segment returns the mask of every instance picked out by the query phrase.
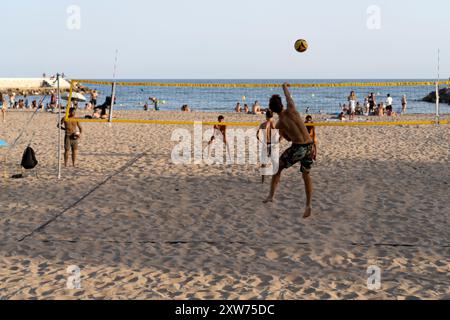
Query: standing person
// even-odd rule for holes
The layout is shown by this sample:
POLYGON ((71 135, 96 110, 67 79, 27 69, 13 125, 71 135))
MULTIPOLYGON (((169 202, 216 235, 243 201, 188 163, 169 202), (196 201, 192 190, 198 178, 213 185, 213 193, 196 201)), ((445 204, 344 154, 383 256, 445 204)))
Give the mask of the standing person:
POLYGON ((375 113, 376 99, 375 95, 372 91, 368 97, 369 107, 369 114, 373 114, 375 113))
POLYGON ((386 104, 386 111, 389 116, 392 114, 393 110, 393 99, 390 94, 387 95, 386 104))
MULTIPOLYGON (((72 163, 75 168, 76 162, 78 150, 78 144, 81 137, 82 132, 82 128, 79 122, 75 121, 68 121, 67 122, 65 118, 60 121, 65 127, 65 144, 64 163, 66 168, 68 166, 69 154, 70 150, 72 153, 72 163)), ((76 111, 75 108, 70 108, 69 115, 69 119, 74 119, 76 111)))
MULTIPOLYGON (((272 144, 272 130, 276 129, 276 126, 273 120, 273 112, 269 110, 267 111, 266 112, 266 121, 261 124, 257 132, 257 140, 261 142, 266 143, 267 153, 267 157, 271 158, 272 144), (261 132, 265 133, 265 138, 262 142, 261 139, 260 134, 261 132)), ((265 181, 265 177, 263 174, 262 179, 262 180, 263 185, 265 181)), ((262 168, 264 168, 267 166, 263 163, 262 168)))
MULTIPOLYGON (((312 140, 313 140, 314 144, 312 155, 312 158, 315 162, 317 158, 317 149, 318 141, 315 128, 314 126, 307 126, 307 129, 309 133, 312 140)), ((305 120, 305 123, 311 124, 313 123, 313 119, 311 115, 308 115, 305 120)))
POLYGON ((160 109, 158 105, 159 104, 159 100, 155 97, 152 97, 148 99, 153 103, 155 110, 155 111, 159 111, 160 109))
POLYGON ((313 142, 299 112, 296 109, 295 103, 288 88, 290 84, 284 83, 283 89, 287 102, 287 109, 285 110, 280 95, 273 95, 269 103, 269 107, 271 111, 279 115, 279 121, 276 126, 280 133, 281 137, 292 143, 291 147, 284 152, 280 158, 278 173, 272 177, 270 194, 264 202, 265 203, 273 202, 276 190, 280 182, 282 172, 297 163, 301 162, 301 170, 305 184, 306 200, 306 208, 303 217, 306 218, 310 217, 312 213, 312 198, 313 188, 310 173, 313 163, 312 157, 313 147, 313 142))
POLYGON ((351 91, 349 98, 348 96, 349 106, 349 110, 350 120, 353 120, 355 116, 356 112, 356 106, 357 100, 356 95, 354 91, 351 91))
POLYGON ((10 102, 10 106, 11 108, 15 108, 16 104, 15 102, 15 98, 16 94, 13 92, 9 97, 10 102))
POLYGON ((241 113, 242 109, 241 106, 242 105, 238 102, 235 108, 235 112, 240 113, 241 113))
POLYGON ((52 110, 52 111, 56 108, 57 102, 57 98, 54 92, 52 90, 50 100, 50 107, 52 110))
POLYGON ((0 91, 0 105, 2 114, 2 118, 4 123, 6 122, 7 103, 5 99, 4 98, 3 94, 0 91))
POLYGON ((93 90, 91 93, 91 99, 90 103, 91 103, 94 109, 95 109, 97 105, 98 93, 96 90, 93 90))
POLYGON ((369 102, 368 97, 366 97, 364 103, 364 113, 367 117, 369 114, 370 106, 369 102))
POLYGON ((402 109, 401 114, 405 114, 407 109, 407 97, 408 96, 404 95, 403 94, 401 102, 402 104, 402 109))

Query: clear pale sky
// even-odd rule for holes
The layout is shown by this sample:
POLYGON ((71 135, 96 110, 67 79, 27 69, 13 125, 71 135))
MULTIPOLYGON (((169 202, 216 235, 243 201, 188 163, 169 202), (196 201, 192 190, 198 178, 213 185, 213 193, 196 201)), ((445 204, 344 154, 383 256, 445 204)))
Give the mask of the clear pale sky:
POLYGON ((441 48, 441 78, 450 77, 450 0, 344 0, 340 1, 260 0, 149 0, 70 0, 17 0, 1 2, 1 42, 0 77, 36 77, 61 71, 74 78, 112 78, 115 48, 119 50, 118 78, 147 78, 152 79, 175 78, 247 78, 293 78, 297 79, 332 78, 435 78, 437 74, 437 48, 441 48), (69 5, 78 5, 81 10, 81 30, 69 30, 66 25, 69 15, 66 11, 69 5), (370 30, 367 26, 367 7, 377 5, 381 10, 381 30, 370 30), (295 53, 293 46, 297 38, 308 39, 310 48, 306 54, 295 53))

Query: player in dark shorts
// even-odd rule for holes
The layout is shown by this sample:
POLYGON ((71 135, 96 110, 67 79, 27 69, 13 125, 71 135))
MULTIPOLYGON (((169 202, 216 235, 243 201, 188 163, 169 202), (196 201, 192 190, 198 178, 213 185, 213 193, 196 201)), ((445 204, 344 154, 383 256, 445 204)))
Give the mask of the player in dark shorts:
POLYGON ((288 149, 284 152, 280 158, 280 163, 283 163, 283 168, 287 169, 293 166, 298 163, 301 165, 300 170, 301 173, 308 173, 311 171, 313 163, 313 149, 314 143, 309 143, 307 144, 294 144, 288 149))
POLYGON ((305 184, 306 202, 306 208, 303 215, 304 219, 310 217, 312 213, 312 194, 313 190, 310 172, 313 163, 312 156, 314 142, 309 133, 299 113, 296 108, 295 103, 288 89, 289 86, 286 82, 283 87, 287 102, 287 109, 284 108, 281 97, 277 95, 272 96, 269 103, 269 107, 271 111, 278 114, 279 120, 276 126, 282 138, 292 142, 292 146, 284 152, 280 158, 279 168, 278 171, 272 178, 270 194, 264 202, 265 203, 273 202, 276 190, 280 182, 282 171, 291 167, 296 163, 300 163, 302 175, 305 184))

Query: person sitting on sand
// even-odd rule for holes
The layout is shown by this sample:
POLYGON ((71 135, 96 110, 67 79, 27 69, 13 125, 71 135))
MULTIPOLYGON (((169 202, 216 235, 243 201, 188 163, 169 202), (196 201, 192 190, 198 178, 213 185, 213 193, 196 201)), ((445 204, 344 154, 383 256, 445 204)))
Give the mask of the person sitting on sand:
POLYGON ((338 115, 338 119, 342 121, 345 121, 346 119, 345 113, 343 112, 342 112, 338 115))
POLYGON ((305 186, 306 200, 306 208, 303 217, 306 218, 310 217, 312 213, 312 182, 310 172, 313 164, 312 155, 314 141, 312 140, 299 112, 297 111, 295 103, 289 90, 289 84, 284 83, 282 87, 287 101, 287 109, 285 110, 280 95, 273 95, 269 103, 269 107, 271 111, 279 115, 279 120, 276 126, 280 133, 281 137, 292 143, 291 147, 282 154, 279 160, 279 170, 272 178, 270 193, 264 203, 273 202, 275 194, 279 184, 283 170, 287 169, 300 162, 301 165, 300 170, 302 173, 305 186))
POLYGON ((249 108, 247 104, 245 104, 244 107, 244 114, 249 114, 249 108))
POLYGON ((261 107, 258 101, 254 101, 256 102, 253 104, 252 110, 252 114, 260 114, 261 112, 261 107))
POLYGON ((191 111, 188 105, 183 105, 181 109, 182 112, 191 112, 191 111))
MULTIPOLYGON (((65 118, 61 120, 61 124, 63 124, 65 129, 65 144, 64 163, 66 168, 68 164, 69 154, 70 150, 72 153, 72 163, 75 168, 78 150, 78 144, 82 134, 82 128, 79 122, 75 121, 67 121, 65 118)), ((71 108, 69 112, 69 119, 75 119, 76 108, 71 108)))
POLYGON ((384 117, 385 107, 384 109, 384 105, 385 104, 382 103, 378 104, 378 108, 377 112, 378 111, 377 115, 381 117, 384 117))
POLYGON ((107 110, 110 109, 112 102, 112 98, 109 96, 107 96, 104 103, 94 108, 94 115, 96 111, 100 110, 100 118, 102 119, 106 119, 108 118, 107 114, 107 110))
POLYGON ((237 113, 241 113, 242 111, 241 104, 238 102, 235 108, 235 112, 237 113))
MULTIPOLYGON (((267 153, 267 157, 271 158, 272 144, 272 130, 276 129, 276 126, 273 120, 273 112, 269 110, 270 111, 266 111, 266 121, 261 124, 257 132, 257 140, 261 142, 264 142, 266 143, 267 153), (261 132, 265 133, 265 139, 262 141, 261 140, 260 134, 261 132)), ((263 174, 262 179, 262 180, 263 185, 265 181, 265 177, 263 174)), ((264 168, 267 166, 264 164, 260 167, 264 168)))
MULTIPOLYGON (((314 143, 312 155, 312 158, 315 162, 317 158, 317 147, 318 141, 315 128, 314 126, 307 126, 308 131, 310 135, 310 136, 314 143)), ((311 115, 308 115, 305 120, 305 123, 308 124, 313 124, 313 119, 311 115)))

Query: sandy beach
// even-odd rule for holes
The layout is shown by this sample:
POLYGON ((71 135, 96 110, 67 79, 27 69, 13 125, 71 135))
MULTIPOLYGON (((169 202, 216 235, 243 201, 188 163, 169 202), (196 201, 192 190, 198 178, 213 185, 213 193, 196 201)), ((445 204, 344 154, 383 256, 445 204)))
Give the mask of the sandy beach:
MULTIPOLYGON (((192 126, 173 126, 130 124, 83 124, 84 134, 81 140, 78 168, 64 168, 62 181, 56 180, 57 142, 56 115, 41 113, 32 123, 7 161, 8 176, 18 172, 15 168, 32 134, 36 132, 32 145, 39 159, 38 176, 29 172, 24 179, 2 179, 0 197, 0 299, 413 299, 450 299, 450 205, 449 194, 450 172, 449 162, 450 126, 338 127, 318 127, 319 156, 312 172, 315 190, 313 216, 308 220, 300 219, 305 203, 303 182, 297 166, 285 172, 275 203, 267 205, 262 203, 269 190, 269 182, 262 186, 258 167, 251 165, 176 165, 171 162, 171 152, 176 143, 170 140, 172 131, 177 128, 193 130, 192 126), (82 290, 66 289, 67 267, 77 265, 81 271, 82 290), (368 266, 378 266, 381 271, 381 290, 368 290, 368 266)), ((119 118, 195 120, 216 120, 219 113, 123 112, 116 113, 119 118)), ((7 123, 0 123, 0 139, 12 143, 32 113, 26 112, 7 112, 7 123)), ((225 114, 226 121, 263 121, 263 116, 225 114)), ((406 120, 432 118, 432 116, 403 116, 406 120)))

